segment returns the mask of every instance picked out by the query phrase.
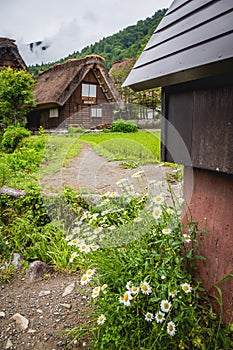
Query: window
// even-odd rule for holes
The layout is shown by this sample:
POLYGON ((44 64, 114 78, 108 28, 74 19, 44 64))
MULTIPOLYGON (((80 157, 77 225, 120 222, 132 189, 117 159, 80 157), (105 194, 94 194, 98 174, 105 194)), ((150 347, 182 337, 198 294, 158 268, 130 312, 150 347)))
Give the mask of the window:
POLYGON ((84 83, 82 85, 82 97, 95 98, 96 98, 96 85, 92 84, 88 84, 84 83))
POLYGON ((49 118, 57 118, 59 116, 58 113, 58 108, 52 108, 54 109, 50 109, 49 112, 49 118))
POLYGON ((101 118, 102 116, 102 108, 98 107, 92 107, 91 110, 91 117, 95 117, 99 118, 97 117, 101 118))

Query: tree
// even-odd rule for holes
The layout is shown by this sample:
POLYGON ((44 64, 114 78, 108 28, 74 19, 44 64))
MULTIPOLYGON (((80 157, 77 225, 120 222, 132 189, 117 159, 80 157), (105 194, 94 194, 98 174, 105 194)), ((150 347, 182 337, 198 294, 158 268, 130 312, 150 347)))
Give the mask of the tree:
POLYGON ((35 85, 35 81, 31 74, 23 70, 14 70, 10 67, 4 67, 0 69, 0 129, 4 129, 8 126, 12 125, 16 126, 17 125, 26 126, 26 114, 36 105, 35 98, 33 91, 35 85))

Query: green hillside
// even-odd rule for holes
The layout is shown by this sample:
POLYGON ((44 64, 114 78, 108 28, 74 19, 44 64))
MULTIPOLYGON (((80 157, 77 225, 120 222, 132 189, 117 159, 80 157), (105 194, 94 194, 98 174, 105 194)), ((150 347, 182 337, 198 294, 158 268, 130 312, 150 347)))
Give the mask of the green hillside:
POLYGON ((62 59, 58 61, 43 65, 35 65, 29 67, 29 71, 36 77, 37 77, 39 71, 45 70, 56 63, 61 63, 69 59, 76 58, 80 58, 90 54, 96 54, 101 56, 105 58, 107 68, 110 69, 113 63, 122 59, 134 57, 138 56, 148 41, 151 35, 160 22, 166 11, 166 9, 156 11, 154 15, 143 20, 138 21, 137 24, 129 26, 115 34, 102 39, 94 44, 91 44, 85 47, 80 51, 75 52, 62 59))

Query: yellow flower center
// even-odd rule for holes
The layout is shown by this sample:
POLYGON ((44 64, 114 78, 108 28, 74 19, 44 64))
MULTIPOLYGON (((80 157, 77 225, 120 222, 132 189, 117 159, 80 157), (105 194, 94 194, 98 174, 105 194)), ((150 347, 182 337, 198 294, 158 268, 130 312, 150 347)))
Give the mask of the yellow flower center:
POLYGON ((183 285, 183 290, 186 291, 190 290, 189 289, 189 288, 186 284, 184 287, 183 285))
POLYGON ((148 289, 146 285, 144 284, 142 284, 141 288, 143 291, 147 291, 148 289))
POLYGON ((125 294, 123 298, 125 302, 126 301, 127 302, 129 298, 128 299, 128 294, 125 294))
POLYGON ((168 303, 164 303, 164 307, 165 309, 169 309, 169 304, 168 303))
POLYGON ((168 328, 170 332, 173 330, 173 326, 171 325, 169 325, 168 328))

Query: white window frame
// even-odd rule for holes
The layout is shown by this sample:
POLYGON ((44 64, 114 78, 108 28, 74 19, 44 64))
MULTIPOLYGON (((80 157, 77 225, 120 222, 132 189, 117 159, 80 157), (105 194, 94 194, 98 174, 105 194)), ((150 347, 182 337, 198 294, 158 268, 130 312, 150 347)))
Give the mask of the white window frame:
POLYGON ((58 118, 59 117, 58 108, 53 108, 49 110, 49 118, 58 118))
POLYGON ((94 118, 102 118, 102 108, 100 107, 92 107, 91 110, 91 117, 94 118))
POLYGON ((82 83, 82 97, 87 97, 96 98, 97 96, 97 85, 94 84, 82 83))

